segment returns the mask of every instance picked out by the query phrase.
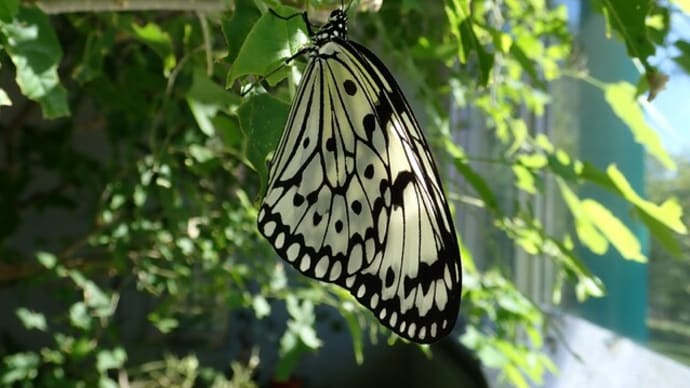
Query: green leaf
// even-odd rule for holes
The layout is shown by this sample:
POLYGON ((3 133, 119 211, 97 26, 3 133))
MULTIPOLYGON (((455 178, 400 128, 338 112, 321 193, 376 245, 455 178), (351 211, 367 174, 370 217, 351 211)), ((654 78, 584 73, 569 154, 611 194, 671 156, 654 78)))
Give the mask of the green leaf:
POLYGON ((452 157, 454 166, 474 189, 481 198, 485 206, 494 211, 499 211, 498 202, 492 190, 484 178, 475 171, 469 164, 466 156, 463 150, 452 141, 445 142, 446 150, 452 157))
MULTIPOLYGON (((510 51, 511 56, 521 65, 523 70, 529 75, 531 81, 535 83, 538 87, 542 89, 546 89, 546 83, 539 75, 536 64, 526 53, 524 48, 522 44, 512 44, 510 51)), ((517 43, 521 42, 518 38, 517 43)))
POLYGON ((152 312, 154 313, 149 314, 148 319, 160 332, 165 333, 169 333, 181 325, 177 319, 164 316, 156 312, 152 312))
POLYGON ((293 295, 286 296, 286 306, 290 319, 288 322, 287 329, 281 338, 279 352, 280 358, 277 365, 275 375, 276 380, 281 381, 285 381, 289 378, 297 363, 305 353, 315 349, 321 346, 321 342, 317 337, 314 328, 315 319, 313 302, 305 300, 300 304, 298 299, 293 295))
POLYGON ((0 106, 12 106, 12 101, 4 90, 0 88, 0 106))
POLYGON ((671 26, 671 17, 669 9, 665 7, 654 7, 651 11, 646 20, 648 34, 653 43, 659 46, 667 46, 666 37, 668 36, 671 26))
POLYGON ((537 177, 533 175, 531 170, 520 165, 516 164, 511 167, 515 176, 515 183, 516 187, 528 193, 533 194, 537 194, 537 177))
POLYGON ((17 13, 19 9, 20 0, 4 0, 0 2, 0 22, 10 23, 14 17, 17 13))
MULTIPOLYGON (((304 21, 300 18, 293 18, 289 20, 282 20, 267 12, 256 22, 243 43, 228 75, 226 85, 231 86, 237 78, 246 75, 253 74, 261 76, 265 76, 282 66, 285 60, 289 58, 308 42, 308 38, 304 30, 304 21)), ((281 8, 276 11, 280 14, 293 14, 296 10, 289 8, 281 8)))
POLYGON ((271 311, 271 307, 267 300, 261 295, 255 295, 253 299, 252 305, 254 310, 255 316, 259 319, 269 316, 271 311))
POLYGON ((471 14, 470 6, 469 2, 460 0, 450 0, 450 5, 446 4, 444 7, 450 28, 450 32, 456 40, 457 50, 457 58, 462 63, 466 63, 470 58, 472 52, 476 52, 477 60, 479 64, 479 85, 483 86, 487 85, 490 73, 493 66, 494 56, 486 50, 479 40, 474 30, 474 23, 471 14))
POLYGON ((37 252, 36 255, 38 261, 45 267, 49 269, 50 269, 54 268, 57 263, 57 258, 54 254, 46 252, 37 252))
POLYGON ((98 388, 118 388, 121 386, 118 384, 112 379, 107 376, 101 375, 103 376, 100 376, 98 384, 98 388))
POLYGON ((626 82, 618 82, 620 83, 609 84, 604 88, 605 98, 612 108, 615 114, 630 128, 634 137, 635 141, 644 146, 646 150, 668 169, 675 169, 675 163, 665 150, 657 133, 650 127, 646 124, 643 113, 639 105, 635 99, 636 95, 636 91, 634 86, 626 82))
POLYGON ((144 27, 140 26, 136 24, 132 24, 132 30, 135 37, 136 38, 148 46, 162 59, 164 74, 167 78, 176 65, 176 59, 174 53, 172 41, 169 34, 161 29, 159 25, 152 23, 147 23, 144 27))
POLYGON ((22 93, 29 98, 39 103, 44 117, 51 119, 70 115, 67 99, 67 93, 60 83, 57 69, 62 56, 60 44, 47 16, 35 7, 21 7, 12 23, 0 22, 0 36, 1 42, 16 67, 16 81, 22 93))
POLYGON ((61 333, 57 333, 54 337, 57 347, 61 352, 66 354, 73 360, 77 361, 89 355, 97 346, 95 339, 86 337, 76 338, 72 336, 65 335, 61 333))
POLYGON ((261 187, 264 188, 267 182, 268 169, 266 163, 267 155, 275 149, 282 133, 289 110, 289 105, 267 94, 253 96, 240 106, 237 113, 242 131, 247 134, 248 141, 247 154, 248 159, 259 174, 261 181, 261 187))
POLYGON ((216 134, 214 119, 220 111, 228 113, 239 104, 239 97, 223 88, 208 77, 203 69, 197 67, 193 73, 191 86, 186 95, 187 102, 192 113, 201 131, 206 135, 210 137, 216 134))
POLYGON ((556 181, 562 196, 575 222, 575 228, 578 238, 582 244, 588 248, 593 252, 600 255, 604 254, 608 249, 608 242, 604 236, 595 228, 594 223, 589 214, 584 211, 580 200, 572 190, 567 185, 562 179, 557 178, 556 181))
POLYGON ((687 234, 688 230, 682 219, 682 210, 677 201, 670 199, 664 202, 660 205, 657 205, 640 197, 634 190, 621 171, 614 165, 607 167, 607 174, 622 196, 637 207, 638 211, 654 219, 659 223, 679 234, 687 234))
POLYGON ((654 55, 655 49, 647 34, 646 18, 649 12, 650 2, 647 0, 601 0, 609 27, 615 30, 620 34, 624 41, 629 55, 645 61, 647 57, 654 55))
POLYGON ((302 342, 298 340, 296 333, 290 331, 286 331, 281 338, 280 342, 279 359, 275 369, 275 373, 274 377, 276 381, 281 382, 287 381, 289 379, 297 364, 302 357, 307 351, 307 347, 302 342))
POLYGON ((47 329, 47 324, 45 316, 42 313, 34 312, 23 307, 18 309, 16 313, 19 318, 26 329, 34 329, 44 331, 47 329))
POLYGON ((363 350, 363 336, 362 329, 353 308, 347 306, 352 306, 352 302, 346 301, 350 305, 343 306, 339 310, 346 322, 352 339, 353 349, 356 362, 358 365, 362 365, 364 359, 363 350))
POLYGON ((643 263, 648 260, 642 252, 641 244, 637 238, 623 222, 599 202, 589 199, 582 200, 582 210, 585 211, 600 231, 620 253, 625 258, 643 263))
POLYGON ((121 348, 118 347, 112 350, 103 350, 98 352, 97 355, 96 367, 100 372, 104 372, 111 369, 118 369, 122 367, 127 358, 126 352, 121 348))
POLYGON ((690 73, 690 42, 682 40, 675 41, 676 48, 681 51, 681 55, 674 57, 673 59, 686 73, 690 73))
POLYGON ((237 57, 240 49, 244 41, 243 39, 247 37, 252 27, 261 16, 261 14, 252 0, 236 0, 234 4, 235 6, 235 11, 231 19, 223 18, 221 22, 222 31, 228 47, 228 57, 225 59, 232 63, 237 57))
POLYGON ((38 374, 38 367, 40 362, 40 358, 36 353, 30 352, 23 352, 5 356, 3 359, 3 372, 0 376, 0 382, 5 386, 12 386, 16 383, 23 381, 27 383, 21 386, 34 386, 29 383, 37 378, 38 374))
POLYGON ((599 279, 595 277, 582 277, 576 285, 575 290, 577 300, 581 302, 586 300, 590 296, 597 297, 601 297, 605 295, 605 291, 603 285, 599 279))
POLYGON ((93 80, 102 75, 104 59, 111 50, 115 41, 115 29, 106 29, 102 31, 93 31, 88 33, 84 50, 80 63, 74 68, 73 76, 78 82, 85 83, 93 80))
POLYGON ((75 327, 84 330, 90 329, 92 320, 87 307, 85 303, 81 302, 77 302, 72 305, 69 311, 70 323, 75 327))

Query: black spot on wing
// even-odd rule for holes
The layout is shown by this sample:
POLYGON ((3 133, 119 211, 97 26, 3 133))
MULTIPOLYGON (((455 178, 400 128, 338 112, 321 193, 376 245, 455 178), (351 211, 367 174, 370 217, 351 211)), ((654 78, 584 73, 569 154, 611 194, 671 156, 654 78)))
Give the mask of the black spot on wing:
POLYGON ((327 139, 326 144, 326 149, 331 152, 335 150, 335 140, 332 136, 331 138, 327 139))
POLYGON ((386 287, 391 287, 393 284, 395 280, 395 273, 393 269, 389 267, 386 273, 385 278, 385 283, 384 283, 386 287))
POLYGON ((366 114, 362 120, 362 124, 364 128, 365 132, 367 136, 367 139, 370 143, 372 140, 373 134, 376 128, 376 117, 372 114, 366 114))
POLYGON ((351 205, 351 208, 353 212, 357 215, 359 215, 360 214, 362 209, 362 205, 360 201, 358 200, 354 200, 351 205))
POLYGON ((374 168, 372 164, 368 164, 366 168, 365 167, 364 176, 365 178, 369 179, 373 178, 374 172, 374 168))
POLYGON ((344 81, 343 85, 344 89, 348 95, 353 96, 354 96, 357 91, 357 87, 355 83, 351 80, 349 79, 345 81, 344 81))

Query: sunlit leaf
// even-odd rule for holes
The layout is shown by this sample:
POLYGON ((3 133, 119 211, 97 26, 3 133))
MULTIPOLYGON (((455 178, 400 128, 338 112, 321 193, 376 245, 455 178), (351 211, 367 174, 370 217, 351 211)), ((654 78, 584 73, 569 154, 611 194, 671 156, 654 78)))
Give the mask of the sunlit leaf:
POLYGON ((14 64, 16 68, 16 82, 24 95, 40 104, 45 118, 51 119, 69 115, 70 111, 67 102, 67 92, 60 83, 57 69, 62 57, 62 52, 60 44, 47 16, 35 7, 22 7, 11 23, 0 22, 0 41, 14 64))
POLYGON ((85 303, 81 302, 77 302, 72 305, 69 310, 70 323, 75 327, 80 329, 87 330, 91 327, 91 317, 87 307, 85 303))
POLYGON ((670 0, 670 2, 678 6, 684 13, 689 14, 690 14, 690 0, 670 0))
POLYGON ((38 261, 45 267, 51 269, 49 268, 54 268, 57 263, 57 258, 54 254, 46 252, 37 252, 36 255, 38 261))
POLYGON ((97 353, 96 369, 103 372, 112 369, 118 369, 122 367, 127 358, 127 356, 124 349, 118 347, 112 350, 102 350, 97 353))
MULTIPOLYGON (((246 75, 253 74, 261 76, 265 76, 282 66, 285 60, 291 57, 307 43, 308 39, 304 29, 304 21, 300 18, 293 18, 289 20, 282 20, 267 12, 254 24, 242 45, 227 77, 226 85, 231 86, 237 78, 246 75)), ((278 8, 276 12, 287 15, 294 14, 295 10, 288 8, 278 8)))
POLYGON ((590 199, 582 200, 582 210, 586 212, 590 218, 601 232, 621 254, 624 258, 644 263, 648 260, 642 252, 642 246, 637 238, 624 223, 609 210, 600 203, 590 199))
POLYGON ((636 206, 639 210, 677 233, 683 234, 687 234, 688 230, 682 219, 682 209, 675 200, 671 199, 667 200, 661 205, 657 205, 640 197, 635 191, 627 180, 624 175, 615 165, 610 165, 606 172, 621 193, 622 196, 636 206))
POLYGON ((635 98, 635 87, 627 82, 620 82, 605 86, 605 98, 612 108, 614 112, 632 131, 635 141, 644 146, 646 150, 668 169, 675 169, 675 164, 664 148, 657 132, 647 125, 642 111, 635 98))
POLYGON ((253 307, 255 315, 258 319, 264 318, 270 315, 271 309, 270 305, 266 299, 260 295, 255 295, 253 299, 253 307))
POLYGON ((32 311, 23 307, 18 309, 16 313, 19 318, 26 329, 34 329, 44 331, 47 329, 47 323, 44 314, 37 312, 32 311))
POLYGON ((570 211, 575 223, 575 228, 579 241, 593 252, 600 255, 605 253, 608 249, 608 240, 594 227, 594 221, 591 219, 590 214, 584 211, 583 206, 580 200, 572 190, 560 179, 556 179, 557 183, 563 198, 570 211))
POLYGON ((10 106, 12 105, 12 101, 11 100, 5 91, 5 90, 0 88, 0 106, 10 106))
POLYGON ((11 386, 18 382, 25 381, 33 381, 38 375, 38 370, 40 359, 36 353, 30 352, 18 352, 13 354, 8 355, 3 358, 4 367, 1 375, 0 376, 0 382, 7 386, 11 386))

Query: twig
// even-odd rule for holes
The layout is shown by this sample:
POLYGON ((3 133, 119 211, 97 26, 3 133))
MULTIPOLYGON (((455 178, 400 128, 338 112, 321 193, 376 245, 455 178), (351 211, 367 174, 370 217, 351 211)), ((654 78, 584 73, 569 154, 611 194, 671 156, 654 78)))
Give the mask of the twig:
MULTIPOLYGON (((234 1, 226 0, 44 0, 34 2, 40 9, 49 14, 56 14, 80 12, 98 12, 113 11, 117 12, 153 10, 184 11, 214 12, 229 10, 234 8, 234 1)), ((32 1, 25 1, 29 3, 32 1)))

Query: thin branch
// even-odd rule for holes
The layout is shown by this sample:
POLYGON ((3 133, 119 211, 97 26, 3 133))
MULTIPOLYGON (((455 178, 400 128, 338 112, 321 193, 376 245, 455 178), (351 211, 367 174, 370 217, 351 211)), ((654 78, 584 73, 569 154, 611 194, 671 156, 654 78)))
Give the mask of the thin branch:
POLYGON ((26 3, 34 3, 47 14, 56 14, 80 12, 100 12, 113 11, 117 12, 155 10, 215 12, 229 10, 234 7, 234 2, 229 0, 53 0, 31 1, 25 0, 26 3))
POLYGON ((207 75, 210 76, 213 74, 213 67, 212 50, 211 35, 209 29, 208 23, 206 17, 203 12, 197 11, 197 16, 199 20, 203 36, 204 46, 204 50, 206 54, 207 75))

